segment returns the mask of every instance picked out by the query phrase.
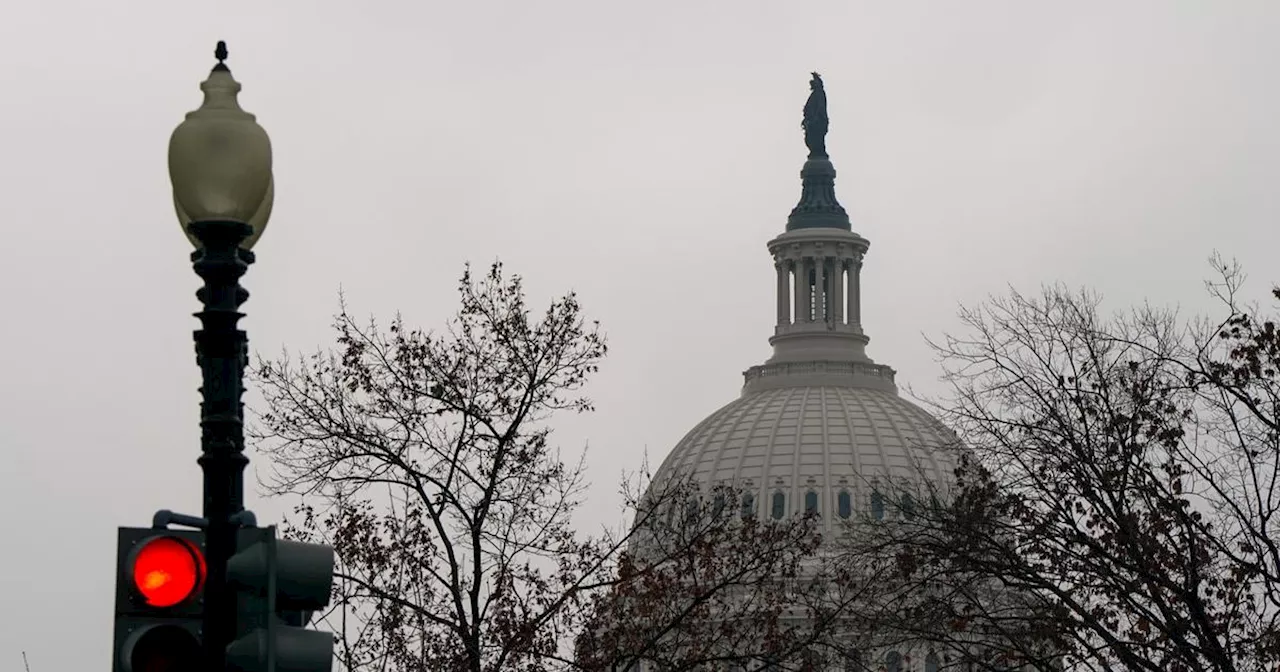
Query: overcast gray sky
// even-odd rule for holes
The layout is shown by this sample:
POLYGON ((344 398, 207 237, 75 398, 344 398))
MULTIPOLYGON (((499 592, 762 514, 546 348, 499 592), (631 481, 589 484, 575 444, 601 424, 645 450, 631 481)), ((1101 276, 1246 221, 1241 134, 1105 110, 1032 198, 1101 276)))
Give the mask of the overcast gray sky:
MULTIPOLYGON (((957 303, 1054 280, 1095 286, 1118 307, 1145 297, 1196 312, 1211 307, 1201 288, 1212 249, 1240 259, 1251 272, 1253 296, 1278 280, 1280 137, 1276 82, 1280 2, 993 2, 785 2, 745 0, 658 2, 216 2, 45 0, 0 8, 0 207, 6 253, 0 271, 6 307, 0 350, 0 523, 6 536, 0 563, 0 670, 18 670, 24 648, 35 672, 108 669, 116 525, 145 525, 159 507, 199 513, 198 378, 191 338, 197 281, 173 214, 166 165, 168 134, 199 99, 216 40, 227 39, 243 103, 272 135, 277 207, 246 282, 250 346, 266 355, 326 344, 340 284, 354 311, 433 327, 452 312, 461 265, 500 258, 525 277, 536 305, 572 287, 611 336, 612 354, 593 387, 599 411, 558 423, 559 444, 574 452, 589 441, 596 523, 614 521, 617 478, 648 450, 655 464, 695 422, 738 395, 741 371, 768 356, 774 275, 764 242, 780 231, 797 198, 804 151, 799 124, 811 69, 827 80, 838 195, 871 248, 862 279, 871 354, 921 391, 936 390, 937 369, 922 337, 954 327, 957 303)), ((275 520, 283 506, 250 496, 262 519, 275 520)))

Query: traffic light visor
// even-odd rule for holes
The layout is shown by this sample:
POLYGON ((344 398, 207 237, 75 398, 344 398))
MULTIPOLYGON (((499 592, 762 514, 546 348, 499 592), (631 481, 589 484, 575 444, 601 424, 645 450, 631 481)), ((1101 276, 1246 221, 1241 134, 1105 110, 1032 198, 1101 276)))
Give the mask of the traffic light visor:
POLYGON ((157 536, 145 541, 133 555, 132 574, 135 589, 148 606, 160 608, 171 607, 182 603, 190 598, 202 588, 206 573, 204 557, 200 550, 186 540, 170 536, 157 536))

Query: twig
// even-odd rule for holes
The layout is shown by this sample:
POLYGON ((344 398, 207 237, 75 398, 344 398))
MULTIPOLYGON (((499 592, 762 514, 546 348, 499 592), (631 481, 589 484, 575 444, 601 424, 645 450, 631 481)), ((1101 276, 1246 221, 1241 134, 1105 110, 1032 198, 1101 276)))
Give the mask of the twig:
POLYGON ((25 650, 21 652, 22 654, 24 665, 26 672, 30 672, 30 670, 25 650))

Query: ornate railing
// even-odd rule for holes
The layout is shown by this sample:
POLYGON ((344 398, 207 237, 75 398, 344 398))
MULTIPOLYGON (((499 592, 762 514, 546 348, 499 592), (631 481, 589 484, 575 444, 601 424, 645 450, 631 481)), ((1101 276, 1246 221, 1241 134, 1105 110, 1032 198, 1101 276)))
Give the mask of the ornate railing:
POLYGON ((860 362, 836 361, 811 361, 809 362, 789 362, 759 365, 751 367, 744 372, 744 383, 750 383, 758 379, 780 376, 823 374, 827 375, 868 377, 883 379, 890 383, 894 382, 895 371, 887 365, 860 362))

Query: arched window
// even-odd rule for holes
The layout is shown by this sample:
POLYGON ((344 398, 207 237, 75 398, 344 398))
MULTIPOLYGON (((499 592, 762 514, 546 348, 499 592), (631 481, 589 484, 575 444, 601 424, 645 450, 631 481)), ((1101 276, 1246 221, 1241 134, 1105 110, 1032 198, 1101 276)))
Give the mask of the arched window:
POLYGON ((816 514, 818 511, 818 494, 814 491, 808 491, 805 495, 805 512, 816 514))
POLYGON ((843 658, 843 672, 864 672, 865 668, 862 664, 862 655, 856 650, 845 651, 843 658))
POLYGON ((915 514, 915 499, 909 494, 904 494, 902 497, 902 511, 904 519, 909 520, 913 519, 915 514))
POLYGON ((885 513, 884 500, 882 495, 877 491, 872 493, 871 498, 871 510, 873 517, 877 520, 883 520, 885 513))
POLYGON ((716 520, 720 520, 723 516, 726 505, 725 496, 723 492, 719 492, 714 496, 713 505, 713 515, 716 520))
POLYGON ((838 514, 841 519, 848 519, 851 515, 851 497, 849 492, 842 490, 838 495, 838 514))
POLYGON ((774 493, 772 499, 772 509, 771 514, 773 519, 782 519, 785 513, 785 495, 780 491, 774 493))
POLYGON ((743 493, 741 500, 741 518, 747 518, 754 517, 755 513, 755 508, 754 495, 750 493, 743 493))
POLYGON ((939 672, 939 659, 936 653, 931 652, 925 657, 924 672, 939 672))
POLYGON ((885 666, 886 672, 902 672, 902 658, 899 652, 895 651, 889 651, 885 657, 885 666))
POLYGON ((697 498, 691 498, 686 501, 682 523, 687 526, 695 525, 698 522, 700 510, 700 504, 697 498))

